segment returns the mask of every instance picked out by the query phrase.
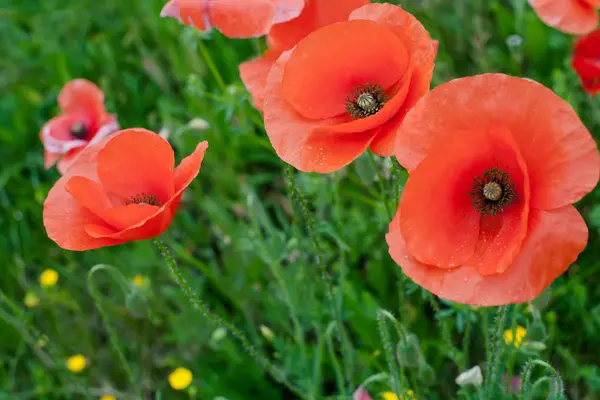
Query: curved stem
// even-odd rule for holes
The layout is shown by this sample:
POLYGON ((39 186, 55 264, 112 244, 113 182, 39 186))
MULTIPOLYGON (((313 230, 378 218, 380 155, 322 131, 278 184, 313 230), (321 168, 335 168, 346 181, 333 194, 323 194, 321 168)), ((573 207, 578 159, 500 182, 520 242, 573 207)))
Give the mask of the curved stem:
POLYGON ((522 385, 519 400, 526 400, 531 397, 533 386, 530 381, 534 366, 538 365, 543 367, 554 376, 553 394, 560 396, 564 399, 564 384, 560 375, 550 364, 538 359, 532 359, 527 362, 524 368, 522 376, 522 385))
POLYGON ((140 399, 143 399, 143 392, 138 379, 136 379, 128 363, 124 353, 121 348, 121 345, 117 334, 109 319, 105 309, 102 304, 99 292, 93 278, 95 273, 102 270, 109 272, 119 284, 125 294, 126 286, 125 279, 118 270, 113 267, 104 264, 100 264, 95 266, 88 272, 87 279, 88 288, 105 326, 112 346, 128 377, 129 382, 136 390, 140 399))
MULTIPOLYGON (((404 388, 399 378, 399 372, 395 360, 393 344, 392 344, 387 326, 385 322, 388 319, 395 323, 397 323, 396 319, 388 312, 384 310, 378 310, 377 315, 378 329, 383 345, 387 363, 388 364, 390 384, 392 390, 398 398, 402 398, 402 394, 404 393, 404 388)), ((401 340, 405 341, 406 339, 404 332, 396 327, 401 336, 401 340)))
POLYGON ((208 308, 192 290, 179 269, 176 262, 171 256, 165 244, 160 239, 156 238, 152 240, 165 260, 173 278, 194 308, 201 312, 203 316, 217 326, 228 330, 240 342, 247 353, 266 371, 278 382, 282 384, 297 396, 303 399, 311 398, 305 394, 288 380, 280 370, 276 368, 273 364, 252 345, 244 333, 231 323, 212 313, 208 308))

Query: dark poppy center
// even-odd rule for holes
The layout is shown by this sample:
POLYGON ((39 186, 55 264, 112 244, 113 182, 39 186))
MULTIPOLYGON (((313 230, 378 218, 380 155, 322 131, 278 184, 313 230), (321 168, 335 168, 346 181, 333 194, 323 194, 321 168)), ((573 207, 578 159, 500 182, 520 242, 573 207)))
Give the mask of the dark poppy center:
POLYGON ((155 206, 160 207, 161 205, 156 196, 153 195, 148 193, 140 193, 136 195, 125 201, 126 206, 127 205, 132 204, 138 204, 142 205, 146 204, 155 206))
POLYGON ((469 195, 472 197, 472 203, 474 208, 481 213, 485 215, 496 215, 513 202, 516 195, 514 189, 514 184, 510 178, 510 174, 495 168, 484 172, 483 177, 479 176, 474 179, 469 195))
POLYGON ((80 139, 84 139, 87 137, 88 131, 87 127, 82 123, 80 122, 76 122, 71 126, 70 133, 73 138, 80 139))
POLYGON ((386 101, 386 93, 379 85, 367 83, 356 88, 345 101, 345 106, 348 113, 355 119, 365 118, 375 114, 382 109, 386 101))

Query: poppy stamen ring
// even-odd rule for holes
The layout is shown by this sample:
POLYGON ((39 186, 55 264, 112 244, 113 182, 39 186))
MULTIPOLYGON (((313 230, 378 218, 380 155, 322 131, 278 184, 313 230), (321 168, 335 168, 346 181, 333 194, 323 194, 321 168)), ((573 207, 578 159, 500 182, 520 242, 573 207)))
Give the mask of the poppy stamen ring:
POLYGON ((136 204, 142 205, 146 204, 155 206, 160 207, 161 205, 157 198, 153 195, 148 193, 140 193, 136 195, 125 201, 125 205, 136 204))
POLYGON ((380 85, 367 83, 368 84, 360 85, 345 99, 345 108, 352 118, 357 119, 365 118, 375 114, 382 109, 387 99, 387 95, 380 85))
POLYGON ((70 131, 71 136, 77 139, 85 139, 88 133, 88 129, 87 128, 84 124, 80 122, 76 122, 71 126, 70 131))
POLYGON ((477 176, 474 180, 469 194, 472 198, 473 207, 482 214, 495 216, 514 201, 516 194, 514 190, 514 184, 510 178, 510 174, 495 168, 484 171, 483 177, 477 176))

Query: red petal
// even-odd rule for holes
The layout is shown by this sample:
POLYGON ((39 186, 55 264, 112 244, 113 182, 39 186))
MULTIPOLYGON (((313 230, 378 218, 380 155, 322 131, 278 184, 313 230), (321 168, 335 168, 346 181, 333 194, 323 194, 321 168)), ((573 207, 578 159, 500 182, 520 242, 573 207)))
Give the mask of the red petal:
POLYGON ((107 144, 100 152, 98 159, 98 175, 105 189, 126 199, 130 199, 136 195, 147 194, 155 196, 160 204, 166 203, 173 195, 174 188, 173 183, 174 153, 168 142, 153 132, 143 129, 134 128, 121 131, 111 136, 107 144))
POLYGON ((490 136, 494 143, 495 158, 493 167, 509 174, 511 180, 514 184, 516 195, 512 204, 506 207, 496 216, 482 216, 480 223, 479 239, 473 257, 466 263, 476 267, 481 274, 486 275, 504 272, 510 265, 520 250, 522 242, 527 234, 527 224, 529 212, 530 194, 530 185, 527 167, 511 135, 507 130, 499 129, 490 129, 490 136))
POLYGON ((594 7, 579 0, 529 0, 529 3, 543 22, 548 25, 566 33, 578 35, 585 34, 595 29, 598 24, 598 14, 594 7))
POLYGON ((369 3, 368 0, 308 0, 307 3, 300 16, 288 22, 274 25, 270 31, 267 39, 270 48, 280 52, 291 49, 302 39, 312 32, 319 28, 333 24, 337 22, 346 21, 350 13, 357 8, 369 3))
POLYGON ((486 276, 480 275, 475 267, 465 266, 452 269, 442 269, 419 263, 407 250, 400 228, 400 213, 398 213, 390 225, 390 230, 386 238, 391 256, 409 277, 424 288, 445 299, 457 302, 482 306, 490 306, 526 302, 535 298, 574 262, 587 243, 587 227, 575 207, 567 206, 551 211, 532 210, 529 219, 529 233, 520 253, 512 264, 504 273, 486 276))
POLYGON ((486 130, 490 127, 504 127, 511 132, 528 167, 531 187, 531 207, 549 209, 560 207, 577 201, 594 188, 600 173, 600 162, 595 142, 570 105, 544 86, 532 81, 499 74, 485 74, 472 77, 456 79, 434 89, 411 110, 406 117, 395 145, 395 155, 403 166, 410 170, 416 168, 429 152, 433 143, 442 138, 448 138, 463 130, 486 130))
POLYGON ((264 99, 265 88, 269 72, 277 59, 281 55, 278 53, 269 51, 262 57, 240 64, 239 67, 240 76, 246 88, 251 95, 253 105, 260 111, 262 111, 264 99))
POLYGON ((358 20, 338 23, 319 29, 300 41, 289 57, 282 81, 283 92, 286 100, 292 105, 297 112, 310 119, 321 119, 334 117, 345 113, 345 101, 358 86, 369 83, 380 85, 385 91, 400 80, 409 66, 409 58, 406 48, 400 39, 390 30, 371 21, 358 20))

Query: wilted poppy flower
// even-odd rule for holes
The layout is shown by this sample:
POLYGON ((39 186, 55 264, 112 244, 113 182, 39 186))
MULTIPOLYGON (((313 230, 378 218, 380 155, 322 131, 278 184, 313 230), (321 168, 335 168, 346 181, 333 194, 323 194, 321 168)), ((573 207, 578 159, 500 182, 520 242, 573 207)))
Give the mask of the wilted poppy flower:
POLYGON ((267 37, 269 49, 264 55, 253 60, 240 64, 239 69, 241 79, 253 98, 253 104, 257 109, 262 110, 265 89, 268 73, 275 62, 283 52, 292 48, 302 39, 317 29, 337 22, 346 21, 351 12, 360 7, 369 3, 369 0, 306 0, 306 5, 299 17, 285 23, 274 25, 267 37))
POLYGON ((487 74, 454 80, 435 89, 419 102, 404 121, 395 146, 395 156, 411 172, 387 238, 391 256, 414 281, 440 297, 458 302, 485 306, 524 302, 535 298, 573 263, 586 245, 588 232, 584 221, 572 204, 592 190, 598 181, 600 162, 595 142, 570 105, 544 86, 532 81, 499 74, 487 74))
POLYGON ((349 20, 318 29, 300 41, 295 48, 282 54, 269 73, 265 94, 264 111, 265 129, 276 152, 285 161, 301 171, 327 173, 341 168, 357 158, 368 146, 377 154, 384 156, 391 155, 397 131, 406 113, 429 89, 437 46, 425 29, 413 16, 397 6, 386 4, 370 4, 351 12, 349 20))
POLYGON ((198 173, 208 144, 202 141, 193 153, 174 168, 174 153, 168 142, 155 133, 142 129, 128 129, 117 133, 84 150, 73 165, 56 183, 49 193, 44 205, 43 219, 48 236, 62 248, 70 250, 85 250, 114 245, 130 241, 146 239, 158 236, 168 228, 185 189, 198 173))
POLYGON ((274 24, 285 22, 297 17, 301 12, 304 6, 304 0, 170 0, 161 11, 161 17, 173 17, 188 25, 204 31, 216 28, 226 36, 232 38, 246 38, 262 36, 268 33, 274 24))
POLYGON ((63 113, 54 118, 44 125, 40 133, 40 137, 45 150, 45 167, 49 168, 58 161, 58 170, 63 174, 72 163, 81 150, 91 143, 96 142, 119 128, 116 117, 106 112, 104 104, 104 96, 101 90, 93 83, 84 79, 77 79, 65 84, 58 97, 58 103, 63 113))
POLYGON ((369 394, 363 386, 360 386, 353 394, 353 400, 372 400, 371 396, 369 394))
POLYGON ((600 8, 600 0, 529 0, 529 3, 539 17, 544 23, 565 33, 579 35, 589 33, 597 27, 598 23, 598 18, 597 9, 600 8))
POLYGON ((595 94, 600 93, 600 29, 599 29, 577 40, 574 51, 572 62, 573 67, 579 76, 583 86, 586 91, 591 94, 595 94))

